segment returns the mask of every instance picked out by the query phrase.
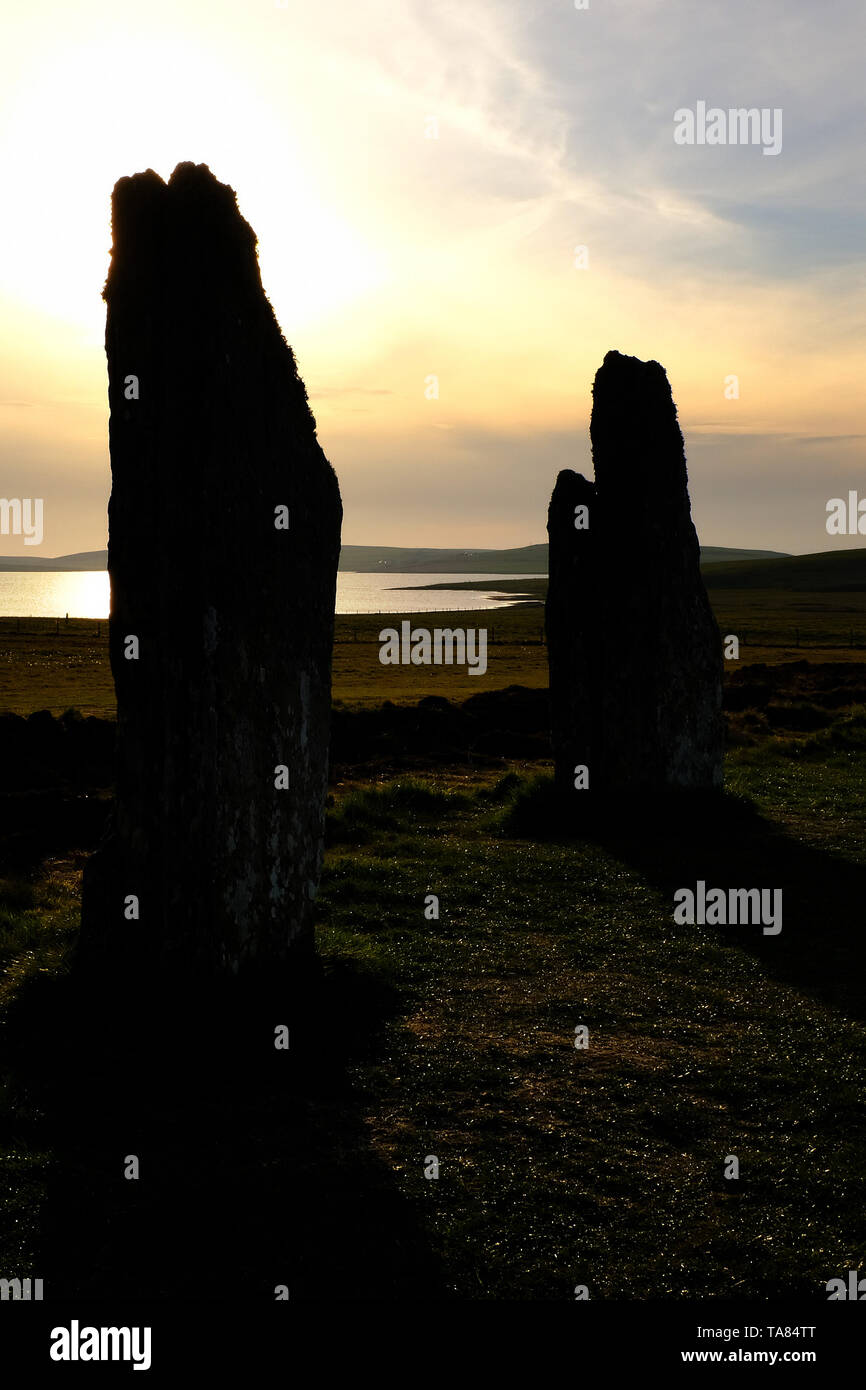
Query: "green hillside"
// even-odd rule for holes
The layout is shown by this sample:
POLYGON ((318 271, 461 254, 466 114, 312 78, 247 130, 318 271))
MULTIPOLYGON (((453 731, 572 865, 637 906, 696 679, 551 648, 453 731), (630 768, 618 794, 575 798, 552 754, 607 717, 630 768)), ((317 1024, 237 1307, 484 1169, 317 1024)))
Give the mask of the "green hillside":
POLYGON ((771 559, 790 558, 786 552, 778 552, 767 550, 755 550, 710 546, 701 546, 701 562, 702 566, 723 562, 748 561, 764 559, 771 559))
POLYGON ((813 592, 851 592, 866 591, 866 549, 852 549, 773 559, 709 564, 702 568, 707 589, 768 589, 813 592))

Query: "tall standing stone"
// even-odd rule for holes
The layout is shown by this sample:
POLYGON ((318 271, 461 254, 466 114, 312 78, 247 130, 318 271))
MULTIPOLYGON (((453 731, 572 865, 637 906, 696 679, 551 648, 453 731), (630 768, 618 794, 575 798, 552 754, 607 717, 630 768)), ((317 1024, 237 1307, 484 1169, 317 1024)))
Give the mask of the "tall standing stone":
POLYGON ((84 889, 82 960, 128 953, 139 962, 186 973, 217 974, 287 961, 291 948, 311 942, 313 904, 321 868, 330 707, 330 670, 342 508, 337 480, 317 440, 305 388, 261 284, 254 233, 238 211, 234 191, 216 180, 205 165, 182 164, 166 183, 152 170, 119 181, 113 193, 113 253, 106 286, 112 492, 109 506, 110 654, 117 695, 116 811, 113 836, 88 865, 84 889))
POLYGON ((596 483, 568 470, 559 474, 549 509, 549 587, 546 612, 554 750, 558 785, 575 797, 575 766, 588 767, 588 789, 606 796, 655 793, 667 788, 714 788, 722 783, 723 731, 721 712, 722 653, 720 636, 701 577, 699 543, 691 517, 683 439, 665 370, 658 364, 609 352, 595 377, 590 430, 596 483))

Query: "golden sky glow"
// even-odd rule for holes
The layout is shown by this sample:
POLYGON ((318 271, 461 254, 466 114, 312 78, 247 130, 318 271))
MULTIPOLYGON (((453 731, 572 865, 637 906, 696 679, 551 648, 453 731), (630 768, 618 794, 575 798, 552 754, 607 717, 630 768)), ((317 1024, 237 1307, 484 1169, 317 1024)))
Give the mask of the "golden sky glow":
MULTIPOLYGON (((184 1, 135 7, 85 0, 69 8, 19 2, 4 12, 0 50, 0 164, 4 201, 0 263, 0 492, 45 498, 45 554, 103 546, 108 479, 103 284, 108 262, 110 192, 117 178, 151 166, 166 178, 181 159, 204 162, 237 192, 241 210, 258 234, 263 281, 307 385, 323 446, 339 473, 344 499, 347 543, 517 545, 543 539, 547 501, 558 467, 590 468, 587 430, 592 376, 609 348, 660 360, 668 371, 686 437, 696 520, 705 543, 806 550, 828 549, 823 502, 865 482, 862 445, 864 316, 862 254, 852 192, 857 127, 845 125, 844 76, 834 69, 814 5, 773 6, 774 48, 746 3, 712 18, 677 0, 595 12, 473 0, 427 6, 399 0, 278 5, 184 1), (673 110, 699 99, 785 109, 786 144, 773 160, 750 148, 683 149, 672 142, 673 110), (740 400, 724 399, 727 375, 739 376, 740 400), (574 269, 575 245, 588 245, 589 269, 574 269), (439 400, 425 399, 425 380, 439 376, 439 400), (424 138, 435 116, 439 138, 424 138)), ((856 27, 860 8, 841 0, 840 17, 856 27)), ((5 554, 24 550, 15 537, 3 537, 5 554)))

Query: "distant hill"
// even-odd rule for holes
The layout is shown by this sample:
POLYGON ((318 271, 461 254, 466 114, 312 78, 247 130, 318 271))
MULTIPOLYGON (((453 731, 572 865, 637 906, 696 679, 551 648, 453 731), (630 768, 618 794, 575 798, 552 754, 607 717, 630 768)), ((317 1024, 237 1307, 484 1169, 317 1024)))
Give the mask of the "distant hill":
POLYGON ((340 558, 339 570, 359 572, 437 573, 547 573, 547 543, 511 549, 432 549, 343 545, 340 558))
POLYGON ((766 559, 773 559, 790 558, 787 553, 767 550, 754 550, 706 546, 701 546, 701 563, 702 567, 721 562, 755 561, 766 559))
MULTIPOLYGON (((548 569, 548 545, 544 543, 512 549, 484 550, 409 549, 344 545, 340 560, 340 569, 361 572, 393 571, 407 573, 469 573, 473 572, 546 574, 548 569)), ((702 564, 781 557, 783 552, 716 547, 703 547, 701 551, 702 564)))
MULTIPOLYGON (((548 567, 548 547, 545 543, 510 549, 448 549, 387 547, 344 545, 340 557, 339 570, 372 573, 433 573, 546 574, 548 567)), ((32 556, 0 556, 0 571, 72 571, 105 569, 107 564, 107 550, 98 550, 51 558, 32 556)), ((702 565, 721 563, 783 558, 780 552, 704 546, 701 551, 702 565)))
POLYGON ((81 552, 53 558, 38 556, 0 556, 0 571, 72 571, 105 569, 107 565, 107 549, 88 552, 81 552))
POLYGON ((853 592, 866 590, 866 549, 852 549, 773 559, 709 564, 703 568, 703 578, 708 589, 759 589, 798 590, 808 592, 853 592))

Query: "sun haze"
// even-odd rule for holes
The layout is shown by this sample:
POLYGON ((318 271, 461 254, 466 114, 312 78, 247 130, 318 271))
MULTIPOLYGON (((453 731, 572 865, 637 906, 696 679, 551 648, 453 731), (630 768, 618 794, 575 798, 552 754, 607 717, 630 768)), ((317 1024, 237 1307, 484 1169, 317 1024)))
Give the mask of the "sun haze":
MULTIPOLYGON (((826 536, 825 502, 862 482, 863 206, 856 144, 863 121, 853 106, 863 34, 862 7, 841 0, 830 28, 815 5, 732 3, 708 14, 685 1, 583 10, 471 0, 427 6, 396 0, 328 4, 165 3, 133 8, 86 0, 71 10, 35 3, 4 17, 0 64, 0 146, 5 208, 0 265, 0 432, 4 495, 45 498, 45 555, 103 546, 108 479, 103 284, 108 265, 110 193, 117 178, 151 167, 166 179, 179 161, 203 162, 233 189, 258 238, 263 282, 307 386, 323 446, 342 482, 346 542, 389 545, 522 545, 543 539, 547 497, 561 466, 591 471, 587 430, 592 377, 609 349, 664 363, 686 437, 695 518, 705 543, 812 552, 858 541, 826 536), (785 136, 774 159, 755 146, 677 144, 674 113, 702 102, 782 110, 785 136)), ((4 553, 25 553, 18 537, 7 536, 4 553)))

